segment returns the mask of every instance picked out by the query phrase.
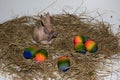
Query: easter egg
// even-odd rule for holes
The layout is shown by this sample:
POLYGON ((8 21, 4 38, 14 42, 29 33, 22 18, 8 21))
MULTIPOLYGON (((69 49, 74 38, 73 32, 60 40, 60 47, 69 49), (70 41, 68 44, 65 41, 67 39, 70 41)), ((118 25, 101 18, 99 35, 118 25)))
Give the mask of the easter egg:
POLYGON ((79 44, 75 44, 74 47, 75 51, 80 53, 85 54, 86 52, 86 48, 84 44, 82 43, 77 43, 79 44))
POLYGON ((58 64, 57 62, 58 67, 61 71, 65 72, 69 69, 70 65, 70 61, 68 57, 66 56, 61 56, 58 60, 58 64))
POLYGON ((98 47, 95 41, 91 40, 87 40, 85 43, 86 50, 92 53, 95 53, 98 49, 98 47))
POLYGON ((37 51, 35 57, 35 61, 38 62, 42 63, 43 62, 47 59, 48 55, 47 51, 45 49, 41 49, 37 51))
POLYGON ((33 46, 30 47, 26 48, 25 49, 23 55, 25 59, 30 59, 34 58, 37 51, 37 48, 33 46))
POLYGON ((78 43, 84 43, 87 39, 87 37, 83 36, 75 36, 74 39, 74 45, 78 43))

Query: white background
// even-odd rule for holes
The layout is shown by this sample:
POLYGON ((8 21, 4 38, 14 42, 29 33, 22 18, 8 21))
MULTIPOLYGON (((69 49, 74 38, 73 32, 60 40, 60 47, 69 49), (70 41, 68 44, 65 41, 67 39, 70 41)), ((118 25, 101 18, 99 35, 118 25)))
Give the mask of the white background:
MULTIPOLYGON (((97 11, 102 14, 104 13, 104 15, 102 15, 102 16, 104 20, 105 21, 109 22, 114 26, 113 31, 115 32, 119 31, 117 29, 118 25, 120 25, 120 0, 0 0, 0 23, 2 23, 13 18, 22 16, 23 15, 35 15, 39 13, 43 10, 50 12, 52 14, 58 14, 63 13, 64 9, 67 12, 72 13, 80 13, 84 11, 88 12, 91 16, 95 16, 98 15, 97 11), (80 7, 77 11, 77 12, 74 11, 79 7, 80 7), (111 16, 113 16, 113 17, 111 20, 111 16), (49 5, 52 4, 51 6, 49 5)), ((113 76, 115 77, 110 79, 112 80, 119 80, 118 78, 118 74, 117 76, 113 76)), ((107 78, 104 79, 106 80, 110 80, 109 78, 111 77, 107 77, 107 78)), ((0 80, 2 80, 2 76, 1 75, 0 80)), ((8 80, 9 79, 4 79, 4 76, 3 78, 4 80, 8 80)), ((120 63, 116 63, 118 64, 120 65, 120 63)), ((120 67, 120 66, 116 65, 118 66, 116 67, 120 67)))

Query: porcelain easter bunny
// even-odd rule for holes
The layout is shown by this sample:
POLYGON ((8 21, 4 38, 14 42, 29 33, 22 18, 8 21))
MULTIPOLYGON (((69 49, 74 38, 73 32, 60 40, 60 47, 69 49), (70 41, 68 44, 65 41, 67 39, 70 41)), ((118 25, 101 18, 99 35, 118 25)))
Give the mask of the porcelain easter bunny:
POLYGON ((57 35, 57 33, 53 30, 53 26, 52 26, 50 17, 49 13, 45 13, 45 14, 40 16, 41 22, 42 25, 40 26, 35 26, 33 29, 33 35, 32 36, 34 41, 35 41, 40 44, 51 44, 53 40, 53 37, 54 39, 57 35))

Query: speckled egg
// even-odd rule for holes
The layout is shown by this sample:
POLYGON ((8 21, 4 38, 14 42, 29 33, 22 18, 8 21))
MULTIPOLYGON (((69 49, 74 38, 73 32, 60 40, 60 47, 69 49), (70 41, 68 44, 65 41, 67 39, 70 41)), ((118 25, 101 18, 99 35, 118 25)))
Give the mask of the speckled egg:
POLYGON ((25 49, 23 55, 25 59, 31 59, 35 57, 37 51, 37 47, 33 46, 30 47, 26 48, 25 49))
POLYGON ((84 43, 87 39, 87 37, 83 36, 75 36, 74 39, 74 45, 78 43, 84 43))
POLYGON ((82 54, 85 54, 86 52, 86 48, 84 44, 85 43, 79 43, 74 45, 74 49, 77 53, 78 52, 82 54))
POLYGON ((47 59, 48 55, 48 53, 45 49, 41 49, 37 51, 35 57, 35 61, 38 62, 42 63, 43 62, 47 59))
POLYGON ((91 40, 87 40, 85 43, 86 50, 92 53, 94 53, 98 50, 98 46, 95 41, 91 40))
POLYGON ((57 62, 58 67, 61 71, 65 72, 69 69, 70 65, 70 61, 68 57, 66 56, 61 56, 58 60, 58 64, 57 62))

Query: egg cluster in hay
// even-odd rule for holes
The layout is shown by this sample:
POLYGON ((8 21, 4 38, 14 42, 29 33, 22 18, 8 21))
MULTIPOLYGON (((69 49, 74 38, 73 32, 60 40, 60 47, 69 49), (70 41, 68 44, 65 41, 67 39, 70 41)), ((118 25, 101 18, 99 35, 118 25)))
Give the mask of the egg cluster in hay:
POLYGON ((119 51, 119 41, 120 35, 118 34, 113 34, 111 31, 111 27, 112 26, 107 23, 101 22, 93 18, 88 17, 84 16, 79 16, 71 14, 60 14, 56 15, 51 15, 51 19, 53 27, 58 34, 51 45, 47 45, 37 44, 32 40, 32 30, 33 26, 36 26, 41 25, 40 22, 39 16, 24 16, 10 20, 1 24, 0 25, 0 69, 2 74, 7 75, 5 74, 12 76, 14 80, 99 80, 100 76, 98 75, 96 70, 100 69, 102 67, 101 62, 107 58, 109 58, 113 55, 118 53, 119 51), (86 54, 82 54, 75 51, 74 49, 73 38, 77 35, 81 35, 86 36, 95 41, 98 45, 98 51, 95 53, 91 53, 87 52, 86 54), (46 49, 48 53, 48 57, 46 61, 42 64, 37 63, 32 59, 26 59, 23 57, 23 53, 25 48, 29 47, 30 46, 36 46, 40 49, 46 49), (63 55, 65 55, 69 57, 70 61, 70 66, 68 71, 64 72, 60 71, 57 66, 57 62, 59 57, 63 55))

